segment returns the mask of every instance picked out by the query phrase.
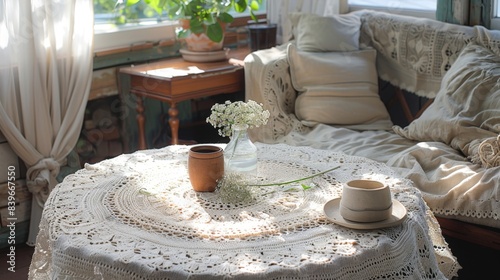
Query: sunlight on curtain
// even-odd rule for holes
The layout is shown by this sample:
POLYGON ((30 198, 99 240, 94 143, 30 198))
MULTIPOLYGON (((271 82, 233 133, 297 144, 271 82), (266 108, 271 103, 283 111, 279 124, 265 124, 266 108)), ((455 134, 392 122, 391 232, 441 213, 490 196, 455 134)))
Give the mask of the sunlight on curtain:
POLYGON ((48 196, 57 183, 56 179, 60 166, 65 164, 66 157, 76 144, 81 128, 91 82, 93 58, 93 1, 89 0, 66 1, 62 0, 30 0, 22 1, 0 0, 0 129, 17 155, 26 163, 28 170, 26 177, 29 188, 33 195, 30 231, 27 244, 34 245, 43 206, 48 196))
POLYGON ((7 31, 6 23, 4 17, 2 17, 2 21, 0 21, 0 49, 2 49, 6 48, 9 42, 8 29, 7 31))

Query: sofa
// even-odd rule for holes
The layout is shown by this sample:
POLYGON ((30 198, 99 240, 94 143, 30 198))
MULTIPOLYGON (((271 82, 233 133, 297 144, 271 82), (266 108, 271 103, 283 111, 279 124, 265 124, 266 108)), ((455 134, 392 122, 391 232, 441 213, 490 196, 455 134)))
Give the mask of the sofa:
POLYGON ((262 103, 271 115, 268 124, 250 131, 251 140, 266 143, 283 143, 300 146, 305 145, 369 158, 389 165, 405 177, 411 179, 440 223, 443 234, 500 250, 500 32, 488 30, 482 26, 469 27, 375 11, 364 10, 347 14, 327 17, 297 13, 290 15, 294 37, 288 42, 273 48, 253 52, 245 58, 246 98, 262 103))

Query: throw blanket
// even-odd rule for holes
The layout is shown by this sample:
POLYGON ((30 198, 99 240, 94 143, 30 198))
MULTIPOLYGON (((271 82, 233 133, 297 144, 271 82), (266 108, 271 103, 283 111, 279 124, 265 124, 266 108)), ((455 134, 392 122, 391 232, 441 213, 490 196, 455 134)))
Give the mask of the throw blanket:
POLYGON ((397 126, 392 128, 396 133, 406 138, 418 141, 436 141, 448 144, 451 147, 461 151, 465 156, 470 157, 478 154, 479 146, 483 140, 490 138, 496 138, 500 131, 500 81, 500 57, 483 47, 471 43, 465 48, 443 78, 441 88, 434 101, 419 118, 415 120, 406 127, 402 128, 397 126))
POLYGON ((362 23, 360 38, 361 45, 370 46, 378 51, 377 66, 379 77, 402 89, 415 93, 420 96, 434 98, 439 90, 443 76, 454 62, 464 47, 472 42, 489 49, 500 56, 500 32, 492 32, 481 26, 469 27, 449 24, 427 19, 421 19, 371 11, 359 11, 362 23))

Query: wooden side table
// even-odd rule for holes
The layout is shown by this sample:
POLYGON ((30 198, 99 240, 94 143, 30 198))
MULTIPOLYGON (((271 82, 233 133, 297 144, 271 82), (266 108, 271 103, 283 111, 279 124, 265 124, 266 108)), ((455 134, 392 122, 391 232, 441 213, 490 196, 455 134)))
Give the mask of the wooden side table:
POLYGON ((200 63, 189 62, 181 58, 169 59, 120 69, 120 73, 125 74, 130 76, 131 86, 130 93, 137 95, 137 118, 139 134, 138 149, 147 149, 145 134, 145 121, 143 100, 144 96, 169 103, 170 108, 168 112, 172 136, 172 144, 178 144, 179 140, 178 138, 179 122, 178 116, 179 112, 176 106, 177 102, 221 94, 228 94, 243 91, 245 86, 244 79, 243 59, 250 51, 246 48, 242 49, 229 50, 228 60, 216 62, 200 63))

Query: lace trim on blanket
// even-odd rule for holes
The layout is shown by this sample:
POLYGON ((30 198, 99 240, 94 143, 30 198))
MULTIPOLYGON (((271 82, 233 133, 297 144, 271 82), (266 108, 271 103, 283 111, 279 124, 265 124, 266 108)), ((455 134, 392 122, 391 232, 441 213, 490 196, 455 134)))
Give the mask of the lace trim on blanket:
POLYGON ((468 209, 463 210, 454 208, 454 209, 443 208, 437 207, 433 207, 432 211, 438 216, 449 216, 456 217, 465 221, 467 221, 467 218, 484 219, 489 219, 500 220, 500 215, 498 211, 490 211, 486 212, 482 210, 474 211, 476 210, 468 209))
POLYGON ((471 42, 485 47, 500 55, 500 34, 489 32, 486 28, 479 26, 471 27, 461 26, 423 19, 418 19, 379 12, 363 12, 361 17, 362 23, 360 41, 362 45, 374 47, 378 51, 377 66, 379 77, 402 89, 412 92, 423 97, 434 98, 440 88, 442 78, 457 58, 465 46, 471 42))

